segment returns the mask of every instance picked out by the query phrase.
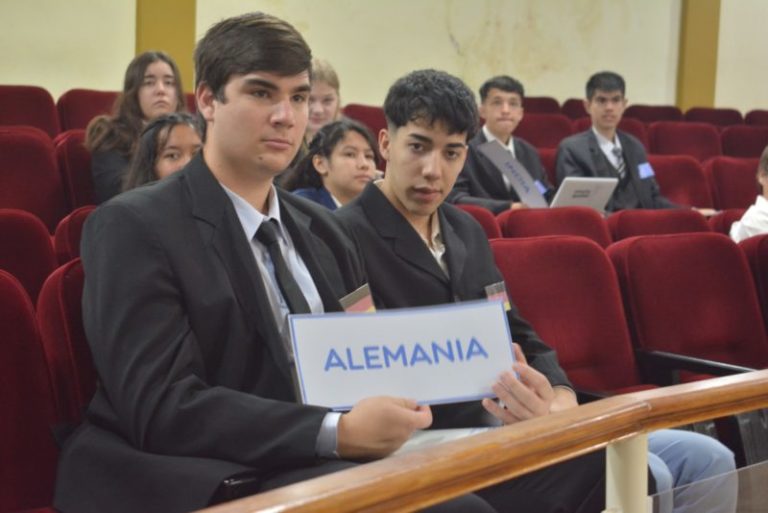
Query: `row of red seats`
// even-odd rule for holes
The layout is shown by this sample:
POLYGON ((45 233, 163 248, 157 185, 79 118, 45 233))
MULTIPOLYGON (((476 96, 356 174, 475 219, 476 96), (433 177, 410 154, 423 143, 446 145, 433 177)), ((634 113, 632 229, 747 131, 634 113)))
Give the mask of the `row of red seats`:
POLYGON ((488 210, 478 206, 462 204, 457 206, 473 216, 483 228, 489 239, 504 238, 520 238, 559 235, 581 236, 590 239, 604 249, 613 243, 635 236, 686 233, 710 232, 728 234, 731 224, 741 218, 745 209, 731 209, 720 212, 708 219, 694 210, 680 209, 645 210, 644 209, 619 211, 605 218, 592 208, 574 206, 550 209, 533 209, 509 210, 501 213, 496 216, 488 210))
MULTIPOLYGON (((739 125, 727 127, 720 131, 709 123, 693 122, 659 121, 647 124, 643 121, 624 115, 618 128, 637 137, 649 153, 664 155, 689 155, 702 162, 710 158, 722 155, 743 158, 759 158, 764 149, 768 144, 768 123, 764 126, 739 125)), ((553 113, 535 113, 526 115, 516 129, 515 136, 522 138, 541 150, 555 148, 564 138, 587 129, 592 125, 589 117, 581 117, 573 120, 563 114, 553 113)), ((386 127, 386 121, 381 107, 350 104, 343 108, 344 114, 364 123, 375 133, 386 127)))
MULTIPOLYGON (((563 367, 579 389, 603 394, 622 393, 654 386, 656 378, 649 378, 642 364, 650 362, 649 369, 688 369, 687 380, 768 366, 768 341, 757 297, 765 299, 768 292, 768 235, 753 238, 738 246, 723 235, 706 233, 632 237, 614 244, 605 250, 586 238, 566 236, 492 240, 491 245, 510 294, 523 315, 558 352, 563 367)), ((49 428, 59 423, 76 423, 96 387, 96 377, 82 326, 81 297, 84 278, 79 258, 59 268, 46 280, 35 308, 20 283, 7 272, 0 270, 0 322, 5 332, 0 374, 5 381, 0 393, 5 418, 0 439, 0 465, 4 486, 0 488, 0 512, 49 506, 58 452, 49 428)))
MULTIPOLYGON (((103 114, 109 114, 119 94, 117 91, 102 91, 87 89, 72 89, 63 93, 55 103, 50 93, 42 87, 21 85, 0 85, 0 125, 25 125, 35 127, 45 132, 52 138, 64 131, 75 129, 84 129, 93 117, 103 114)), ((191 112, 195 112, 196 106, 193 93, 186 93, 187 108, 191 112)))

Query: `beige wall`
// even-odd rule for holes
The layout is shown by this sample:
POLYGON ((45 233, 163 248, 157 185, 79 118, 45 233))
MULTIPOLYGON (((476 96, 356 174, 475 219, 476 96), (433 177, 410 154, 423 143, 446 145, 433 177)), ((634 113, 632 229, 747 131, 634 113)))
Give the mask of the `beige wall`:
POLYGON ((768 43, 765 35, 768 28, 768 3, 764 0, 722 0, 721 5, 718 62, 716 84, 715 107, 733 107, 745 112, 757 108, 768 109, 768 43))
POLYGON ((484 80, 493 74, 508 73, 522 79, 529 95, 552 95, 560 100, 583 95, 584 84, 591 73, 601 69, 614 69, 627 78, 629 100, 645 103, 673 103, 675 98, 680 12, 680 0, 389 0, 382 2, 363 0, 197 0, 197 36, 201 36, 212 23, 224 17, 252 10, 262 10, 289 20, 303 33, 315 54, 331 61, 341 76, 343 102, 381 104, 391 82, 410 70, 425 67, 439 68, 460 75, 475 91, 484 80))
POLYGON ((38 85, 47 88, 56 99, 63 91, 77 87, 118 90, 122 88, 122 79, 126 66, 135 53, 135 0, 0 0, 0 83, 38 85))

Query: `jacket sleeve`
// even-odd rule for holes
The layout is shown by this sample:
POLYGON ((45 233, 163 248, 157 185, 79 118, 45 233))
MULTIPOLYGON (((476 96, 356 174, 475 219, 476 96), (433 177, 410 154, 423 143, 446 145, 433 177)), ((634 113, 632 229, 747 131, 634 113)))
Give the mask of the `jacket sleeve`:
POLYGON ((470 147, 464 167, 459 175, 453 188, 447 199, 448 203, 459 204, 469 204, 479 206, 487 209, 496 214, 500 213, 507 210, 511 207, 511 200, 493 198, 482 187, 479 183, 476 174, 477 167, 482 165, 475 153, 474 149, 470 147))

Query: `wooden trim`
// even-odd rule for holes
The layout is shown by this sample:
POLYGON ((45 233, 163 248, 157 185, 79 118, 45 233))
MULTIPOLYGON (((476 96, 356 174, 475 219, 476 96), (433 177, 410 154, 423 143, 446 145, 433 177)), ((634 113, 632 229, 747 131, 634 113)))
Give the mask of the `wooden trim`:
POLYGON ((720 0, 682 0, 679 57, 677 83, 677 106, 685 112, 688 108, 697 106, 706 107, 713 107, 715 103, 720 20, 720 0))
POLYGON ((195 44, 196 0, 136 0, 136 54, 151 50, 159 50, 168 53, 175 61, 179 68, 184 89, 187 93, 194 90, 193 74, 194 70, 193 55, 195 44))
POLYGON ((609 444, 641 433, 768 407, 768 370, 764 370, 608 398, 555 414, 400 456, 396 456, 211 508, 202 510, 206 513, 294 512, 334 511, 343 513, 363 510, 373 512, 412 511, 605 447, 609 444))

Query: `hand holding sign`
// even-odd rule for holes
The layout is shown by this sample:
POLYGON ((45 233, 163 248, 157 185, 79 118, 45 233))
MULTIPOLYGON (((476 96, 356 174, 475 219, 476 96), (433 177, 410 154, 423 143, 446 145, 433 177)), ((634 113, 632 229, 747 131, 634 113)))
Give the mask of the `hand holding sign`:
POLYGON ((338 426, 337 437, 338 456, 345 459, 374 459, 387 456, 401 447, 416 430, 425 429, 432 424, 432 415, 429 406, 419 406, 414 400, 394 397, 379 396, 361 399, 349 412, 341 416, 338 426))

